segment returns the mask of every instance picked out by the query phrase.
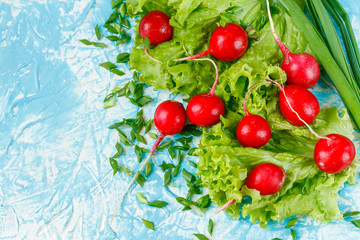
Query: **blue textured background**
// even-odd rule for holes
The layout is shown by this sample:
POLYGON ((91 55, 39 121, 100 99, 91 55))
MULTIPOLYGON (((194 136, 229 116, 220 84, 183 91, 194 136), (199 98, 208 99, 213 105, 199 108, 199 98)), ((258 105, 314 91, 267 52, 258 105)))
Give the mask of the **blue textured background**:
MULTIPOLYGON (((130 45, 122 49, 112 46, 104 50, 83 45, 78 40, 86 37, 95 41, 94 26, 102 25, 111 12, 111 0, 0 0, 0 239, 194 239, 193 233, 205 233, 209 217, 215 221, 213 239, 271 239, 275 237, 290 239, 290 230, 284 228, 287 221, 280 223, 271 223, 268 230, 261 229, 257 224, 251 224, 247 219, 231 220, 223 213, 214 216, 215 208, 211 208, 202 218, 191 211, 181 212, 182 206, 175 201, 174 196, 185 196, 187 189, 181 177, 172 182, 168 188, 162 187, 163 174, 157 165, 162 161, 172 162, 166 152, 157 152, 153 158, 153 171, 143 188, 137 186, 125 200, 122 208, 117 212, 113 225, 109 224, 110 217, 117 203, 117 199, 124 190, 130 178, 122 173, 113 177, 108 157, 113 155, 118 134, 106 128, 113 122, 124 117, 134 117, 138 109, 124 99, 114 108, 103 111, 103 98, 112 87, 131 78, 131 72, 120 78, 99 67, 99 62, 115 61, 117 53, 131 50, 130 45), (151 208, 140 204, 135 197, 138 190, 143 193, 151 200, 164 200, 170 203, 165 209, 151 208), (157 231, 146 229, 139 218, 144 218, 154 222, 157 231)), ((301 217, 295 229, 299 239, 360 239, 360 231, 349 222, 343 221, 327 224, 315 223, 307 217, 301 217)), ((360 210, 360 185, 347 186, 340 191, 339 202, 342 211, 360 210)), ((355 0, 341 0, 349 14, 357 39, 360 39, 360 4, 355 0)), ((314 89, 322 105, 341 105, 339 98, 329 87, 322 83, 314 89)), ((133 150, 128 148, 126 158, 121 158, 121 163, 134 170, 138 165, 133 150)), ((160 101, 174 97, 165 91, 155 92, 149 87, 145 92, 160 101)), ((144 109, 147 119, 151 118, 157 103, 153 102, 144 109)), ((182 166, 192 170, 185 160, 182 166)), ((121 65, 120 69, 127 71, 127 66, 121 65)), ((154 142, 148 138, 149 147, 154 142)))

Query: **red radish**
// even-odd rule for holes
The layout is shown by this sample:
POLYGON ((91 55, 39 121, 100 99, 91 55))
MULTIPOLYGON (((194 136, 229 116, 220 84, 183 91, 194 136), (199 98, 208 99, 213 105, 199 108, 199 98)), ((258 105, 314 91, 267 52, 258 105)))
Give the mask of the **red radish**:
POLYGON ((182 104, 176 101, 168 100, 163 102, 159 105, 155 111, 154 118, 154 122, 157 128, 161 134, 160 135, 154 144, 147 158, 143 163, 120 198, 119 202, 112 216, 111 222, 112 222, 114 215, 117 211, 121 204, 125 196, 134 182, 135 182, 140 173, 145 167, 149 161, 151 157, 156 150, 160 143, 166 135, 174 135, 178 133, 182 130, 185 125, 186 121, 186 113, 184 108, 182 104))
POLYGON ((273 21, 272 19, 268 0, 267 1, 267 8, 271 30, 275 40, 277 43, 284 56, 284 60, 281 66, 282 70, 287 74, 287 84, 303 86, 303 87, 308 88, 313 87, 317 82, 319 78, 320 74, 320 68, 318 63, 315 58, 311 55, 306 53, 295 54, 291 53, 289 49, 282 43, 280 39, 277 35, 275 31, 273 21))
POLYGON ((168 41, 172 36, 173 32, 173 28, 169 23, 169 18, 164 12, 160 11, 152 11, 148 13, 141 19, 139 26, 139 33, 142 38, 148 37, 151 45, 155 45, 168 41))
POLYGON ((351 140, 344 136, 337 134, 330 134, 326 136, 328 139, 323 138, 318 141, 315 147, 314 154, 314 158, 317 166, 324 172, 332 174, 337 173, 347 168, 351 164, 355 157, 355 149, 354 145, 351 140))
POLYGON ((245 96, 243 107, 245 113, 245 117, 239 122, 236 133, 237 138, 239 142, 242 146, 247 147, 259 148, 266 144, 270 140, 271 136, 271 129, 267 121, 263 117, 256 115, 250 114, 246 108, 246 102, 249 94, 252 89, 259 85, 257 84, 248 90, 245 96))
POLYGON ((280 89, 279 102, 280 109, 284 117, 292 124, 296 126, 304 126, 310 123, 315 120, 320 110, 320 106, 318 101, 316 97, 307 89, 301 86, 293 85, 289 85, 282 87, 278 82, 268 79, 265 80, 275 83, 278 87, 280 89))
MULTIPOLYGON (((142 38, 145 39, 145 37, 149 38, 151 45, 156 45, 168 41, 172 37, 173 31, 173 27, 169 23, 169 18, 164 12, 160 11, 151 11, 144 16, 141 20, 139 26, 139 33, 142 38)), ((147 47, 144 47, 145 54, 151 59, 157 62, 161 63, 160 61, 150 56, 147 51, 147 47)))
POLYGON ((248 34, 241 26, 234 23, 227 23, 224 28, 221 26, 215 29, 210 38, 209 48, 203 52, 195 55, 183 58, 174 60, 175 61, 181 61, 198 58, 206 55, 211 54, 216 58, 222 61, 232 61, 237 59, 241 57, 245 52, 247 48, 248 42, 248 34))
POLYGON ((286 174, 283 168, 271 163, 262 163, 257 166, 248 174, 246 182, 246 186, 251 189, 255 189, 259 191, 261 195, 270 195, 275 193, 279 191, 283 185, 286 178, 286 174))
MULTIPOLYGON (((270 195, 275 193, 279 191, 283 185, 287 175, 286 174, 283 168, 271 163, 263 163, 256 166, 248 175, 245 184, 249 189, 255 189, 259 191, 261 195, 270 195)), ((219 213, 227 208, 237 200, 234 199, 229 201, 216 211, 215 213, 219 213)))
POLYGON ((219 75, 217 66, 213 60, 206 58, 201 59, 194 59, 197 60, 207 60, 211 62, 215 67, 216 74, 216 78, 210 91, 210 93, 204 93, 196 95, 192 97, 188 104, 186 111, 188 117, 191 123, 198 126, 205 127, 211 126, 219 122, 221 117, 225 111, 225 107, 223 101, 217 96, 216 96, 214 92, 217 84, 219 75))

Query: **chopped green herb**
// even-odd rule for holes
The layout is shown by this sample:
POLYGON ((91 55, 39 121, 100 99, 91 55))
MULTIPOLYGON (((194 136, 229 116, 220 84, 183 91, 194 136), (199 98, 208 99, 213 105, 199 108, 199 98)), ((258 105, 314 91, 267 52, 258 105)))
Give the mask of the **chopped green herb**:
POLYGON ((84 39, 80 39, 79 41, 84 44, 87 45, 92 45, 92 42, 88 41, 90 40, 84 39))
POLYGON ((145 139, 141 134, 137 133, 135 135, 137 140, 142 143, 145 144, 147 144, 145 139))
POLYGON ((208 227, 208 231, 210 235, 211 236, 212 236, 213 228, 213 222, 211 218, 209 220, 208 227))
POLYGON ((119 9, 119 12, 122 17, 124 17, 126 12, 126 5, 124 4, 123 3, 119 9))
POLYGON ((113 175, 114 175, 118 172, 119 168, 118 162, 113 158, 109 158, 110 164, 113 170, 113 175))
POLYGON ((189 155, 193 155, 193 154, 197 148, 192 148, 186 153, 189 155))
POLYGON ((92 42, 86 39, 80 39, 79 41, 86 45, 92 45, 96 47, 102 48, 106 48, 107 46, 106 44, 99 42, 92 42))
POLYGON ((145 123, 145 134, 149 132, 151 129, 153 123, 153 119, 150 120, 145 123))
POLYGON ((119 6, 123 1, 124 0, 112 0, 112 7, 113 9, 119 6))
POLYGON ((175 168, 172 173, 174 177, 176 177, 180 169, 180 166, 182 159, 181 151, 179 149, 177 157, 178 161, 178 162, 175 168))
POLYGON ((124 166, 120 166, 120 170, 121 170, 126 174, 129 176, 133 176, 134 175, 132 171, 125 167, 124 166))
POLYGON ((194 232, 194 236, 198 238, 200 240, 209 240, 207 237, 202 234, 195 234, 194 232))
POLYGON ((132 143, 128 140, 126 136, 120 129, 116 128, 116 129, 118 132, 120 138, 120 142, 127 146, 133 145, 133 143, 132 143))
POLYGON ((294 229, 290 229, 292 239, 295 240, 296 240, 296 233, 294 229))
POLYGON ((120 38, 116 36, 106 36, 107 39, 111 41, 118 41, 120 38))
POLYGON ((142 107, 146 105, 152 101, 154 100, 151 97, 147 96, 144 96, 140 97, 140 98, 136 100, 137 99, 129 98, 129 99, 132 103, 140 107, 142 107))
POLYGON ((100 66, 108 70, 109 70, 113 69, 117 67, 116 65, 110 62, 103 62, 105 63, 101 63, 100 66))
POLYGON ((164 176, 164 186, 166 186, 170 183, 171 179, 171 170, 170 169, 168 170, 167 171, 164 176))
POLYGON ((106 102, 110 100, 112 99, 110 98, 114 98, 114 94, 112 93, 111 93, 107 95, 103 101, 106 102))
POLYGON ((118 141, 116 144, 116 148, 118 152, 118 155, 121 155, 122 154, 124 150, 120 143, 118 141))
POLYGON ((142 160, 142 150, 138 147, 140 146, 135 145, 135 146, 134 150, 137 157, 138 162, 141 162, 142 160))
POLYGON ((109 17, 106 21, 105 24, 109 24, 115 22, 116 20, 117 15, 117 11, 114 11, 109 17))
POLYGON ((155 139, 157 139, 157 135, 156 134, 152 132, 148 132, 149 137, 155 139))
POLYGON ((344 218, 347 217, 359 215, 360 213, 359 211, 351 211, 353 212, 348 212, 344 214, 343 215, 344 218))
POLYGON ((120 122, 118 122, 113 124, 108 127, 110 129, 118 128, 119 127, 123 125, 124 125, 124 121, 120 122))
POLYGON ((174 159, 176 155, 172 146, 170 144, 168 147, 168 151, 171 158, 174 159))
POLYGON ((113 25, 114 28, 120 35, 122 31, 121 30, 121 26, 116 22, 114 22, 113 25))
POLYGON ((195 168, 197 168, 197 164, 194 162, 190 160, 188 161, 189 163, 189 165, 195 168))
POLYGON ((140 81, 140 80, 138 72, 134 71, 133 74, 133 79, 135 83, 141 82, 140 81))
POLYGON ((287 228, 294 227, 296 225, 297 219, 298 218, 293 218, 292 220, 291 218, 285 227, 287 228))
POLYGON ((158 147, 157 149, 160 150, 167 147, 171 144, 173 143, 172 139, 171 141, 161 143, 158 147))
POLYGON ((194 182, 196 180, 195 176, 190 173, 185 169, 183 169, 182 174, 182 175, 187 182, 194 182))
POLYGON ((149 161, 146 166, 145 169, 145 175, 146 177, 150 174, 151 170, 151 161, 149 161))
POLYGON ((131 37, 130 36, 126 36, 122 38, 117 42, 117 46, 118 45, 125 43, 126 43, 131 40, 131 37))
POLYGON ((118 53, 117 59, 117 63, 124 63, 128 62, 130 58, 130 54, 128 53, 120 53, 119 55, 118 53))
POLYGON ((141 193, 139 192, 137 192, 137 197, 138 201, 142 204, 148 204, 149 203, 145 196, 141 193))
POLYGON ((107 28, 108 32, 115 34, 119 34, 120 32, 117 31, 112 25, 108 24, 104 24, 104 27, 107 28))
POLYGON ((101 34, 100 30, 98 25, 96 25, 95 29, 95 33, 98 40, 100 40, 102 35, 101 34))
POLYGON ((197 204, 198 202, 197 206, 200 208, 208 208, 211 204, 211 200, 209 194, 207 194, 203 196, 197 200, 197 204))
POLYGON ((168 203, 163 201, 156 200, 156 201, 151 202, 147 205, 158 208, 162 208, 168 205, 168 203))
POLYGON ((130 132, 130 136, 132 141, 134 141, 136 137, 135 135, 135 131, 133 128, 130 132))
POLYGON ((351 221, 352 224, 353 222, 353 226, 354 225, 358 228, 360 228, 360 219, 358 220, 351 221))
POLYGON ((100 48, 105 48, 108 46, 106 44, 99 42, 91 42, 93 46, 100 48))
POLYGON ((117 69, 112 69, 109 71, 119 76, 121 76, 125 75, 125 73, 117 69))
POLYGON ((179 198, 176 198, 176 201, 181 204, 185 206, 196 205, 197 205, 196 203, 187 199, 181 197, 177 197, 179 198))
POLYGON ((130 29, 130 23, 128 19, 126 18, 122 18, 121 20, 121 24, 125 27, 129 29, 130 29))
POLYGON ((164 172, 169 169, 172 168, 176 167, 171 163, 166 163, 163 161, 161 165, 159 165, 163 172, 164 172))
POLYGON ((113 107, 116 105, 115 97, 111 97, 109 100, 104 103, 103 108, 105 109, 113 107))
POLYGON ((137 178, 136 177, 136 182, 138 182, 141 187, 142 187, 145 180, 145 178, 139 171, 139 174, 137 178))
POLYGON ((151 222, 147 220, 143 219, 141 219, 146 227, 150 229, 155 230, 154 224, 151 222))

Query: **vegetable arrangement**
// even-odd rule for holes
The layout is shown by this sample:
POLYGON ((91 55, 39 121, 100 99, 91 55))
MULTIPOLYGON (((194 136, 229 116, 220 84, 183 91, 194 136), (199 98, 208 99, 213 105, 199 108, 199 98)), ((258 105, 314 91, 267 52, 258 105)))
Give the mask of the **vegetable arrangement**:
MULTIPOLYGON (((325 6, 337 23, 341 24, 346 15, 337 1, 305 0, 317 31, 294 0, 265 1, 261 0, 212 1, 208 0, 192 1, 169 1, 165 0, 149 1, 127 0, 123 5, 121 0, 112 2, 116 13, 120 12, 120 24, 124 23, 125 9, 131 17, 139 17, 138 32, 130 58, 130 67, 140 72, 140 80, 156 89, 167 89, 189 96, 186 111, 181 103, 167 100, 158 106, 154 114, 154 123, 160 134, 151 150, 120 199, 119 206, 135 180, 142 185, 144 178, 140 171, 149 166, 149 160, 154 152, 168 146, 170 155, 176 156, 171 147, 172 141, 160 144, 166 135, 186 134, 186 119, 203 130, 198 148, 192 152, 199 157, 199 163, 192 163, 197 169, 197 178, 184 169, 182 173, 189 186, 188 197, 175 199, 185 206, 183 210, 204 210, 210 205, 210 199, 221 208, 217 212, 224 210, 233 218, 250 216, 250 220, 265 228, 268 221, 280 221, 292 215, 308 215, 323 222, 327 222, 342 218, 337 205, 336 194, 345 182, 354 183, 358 161, 355 157, 352 120, 356 127, 360 126, 360 110, 358 71, 358 52, 349 22, 341 25, 342 33, 350 34, 350 40, 346 39, 345 44, 350 55, 351 69, 347 65, 345 54, 339 51, 339 44, 330 41, 334 37, 325 6), (330 76, 349 110, 339 114, 335 107, 321 109, 318 100, 308 89, 316 84, 320 75, 320 67, 318 61, 330 76), (191 195, 201 193, 200 186, 208 187, 209 194, 202 197, 195 203, 191 195), (216 59, 198 58, 211 54, 216 59)), ((116 87, 105 100, 105 107, 114 106, 115 96, 133 96, 133 103, 141 107, 150 101, 141 102, 143 86, 135 72, 135 81, 122 87, 116 87)), ((175 178, 180 168, 181 150, 189 150, 190 138, 179 150, 178 166, 164 163, 160 166, 165 173, 164 186, 169 185, 171 173, 175 178)), ((144 125, 140 112, 135 123, 134 138, 141 142, 140 133, 144 125)), ((115 172, 120 169, 116 160, 121 154, 117 145, 118 154, 109 160, 115 172)), ((120 137, 125 138, 119 127, 130 123, 125 120, 110 127, 118 130, 120 137)), ((138 193, 138 201, 150 205, 144 196, 138 193)), ((154 230, 154 224, 142 218, 145 225, 154 230)), ((150 132, 151 120, 144 133, 150 132)), ((196 128, 192 128, 194 135, 198 135, 196 128)), ((117 65, 108 67, 111 72, 117 65)), ((199 239, 206 236, 196 234, 199 239)), ((145 170, 147 176, 151 170, 145 170)))

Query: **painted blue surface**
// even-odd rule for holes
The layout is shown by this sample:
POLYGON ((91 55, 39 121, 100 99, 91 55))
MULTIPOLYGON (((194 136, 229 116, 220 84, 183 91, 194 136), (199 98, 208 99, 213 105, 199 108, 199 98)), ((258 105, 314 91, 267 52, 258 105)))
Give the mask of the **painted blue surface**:
MULTIPOLYGON (((116 213, 113 225, 109 224, 111 215, 130 178, 122 173, 113 177, 108 157, 113 155, 117 136, 116 132, 106 129, 110 124, 124 117, 134 117, 138 109, 122 98, 120 105, 108 110, 103 110, 103 98, 114 85, 129 80, 132 75, 124 64, 119 68, 128 73, 122 77, 114 76, 97 65, 102 62, 115 60, 118 52, 130 52, 130 45, 122 49, 112 46, 104 50, 83 45, 78 40, 86 37, 95 41, 94 26, 103 24, 111 12, 111 1, 101 0, 71 0, 67 1, 53 0, 0 0, 0 239, 194 239, 193 233, 205 233, 209 217, 215 222, 213 239, 271 239, 275 237, 290 239, 290 230, 284 228, 286 222, 269 224, 269 230, 262 229, 256 224, 251 224, 248 219, 232 220, 223 213, 214 216, 215 207, 211 209, 201 218, 191 211, 181 212, 182 207, 173 197, 186 195, 187 188, 180 176, 166 188, 162 187, 163 174, 157 165, 162 161, 172 162, 166 152, 158 152, 153 159, 153 171, 143 188, 137 186, 125 200, 123 207, 116 213), (163 200, 170 203, 165 209, 150 208, 140 204, 135 197, 137 190, 143 193, 151 200, 163 200), (144 227, 141 218, 153 221, 157 231, 152 231, 144 227)), ((343 221, 327 224, 315 223, 308 218, 301 217, 295 229, 299 239, 360 239, 360 231, 349 222, 343 221)), ((360 185, 347 186, 340 191, 339 202, 341 211, 360 210, 360 185)), ((357 39, 360 39, 360 6, 355 0, 341 0, 353 24, 357 39)), ((322 82, 314 90, 322 105, 341 105, 339 97, 322 82)), ((121 163, 133 170, 139 167, 132 149, 128 148, 128 153, 121 163)), ((159 101, 175 97, 165 91, 155 92, 149 87, 145 92, 159 101)), ((144 109, 147 120, 151 117, 157 103, 153 102, 144 109)), ((183 167, 195 171, 184 161, 183 167)), ((152 146, 153 140, 148 139, 148 143, 152 146)))

